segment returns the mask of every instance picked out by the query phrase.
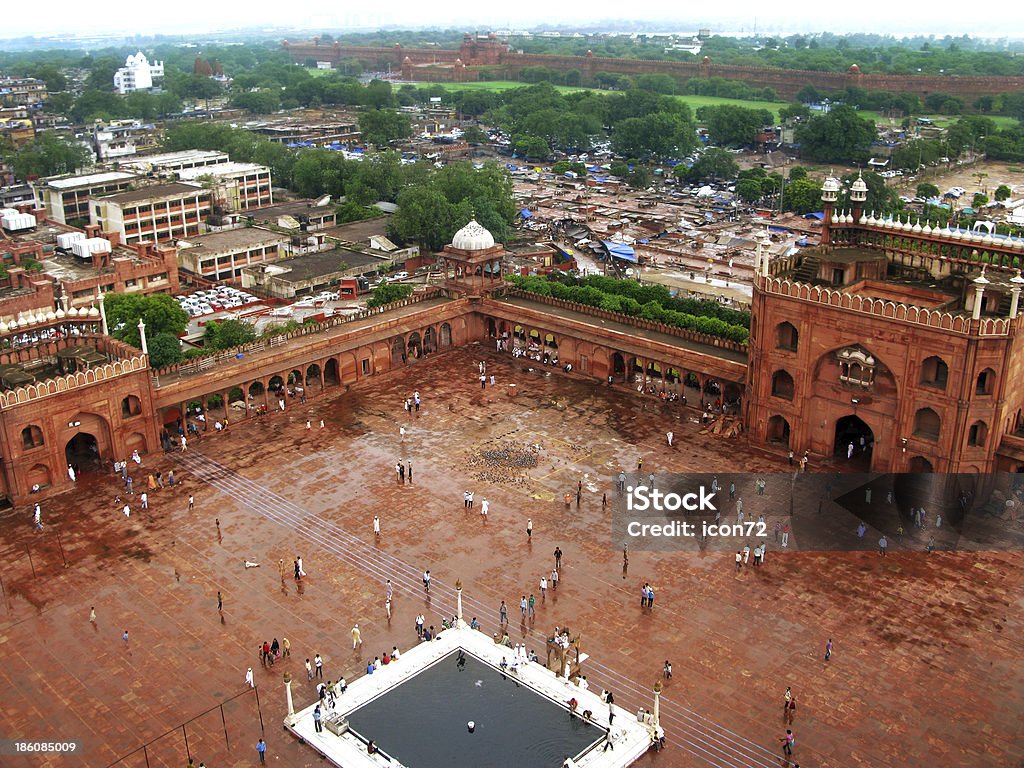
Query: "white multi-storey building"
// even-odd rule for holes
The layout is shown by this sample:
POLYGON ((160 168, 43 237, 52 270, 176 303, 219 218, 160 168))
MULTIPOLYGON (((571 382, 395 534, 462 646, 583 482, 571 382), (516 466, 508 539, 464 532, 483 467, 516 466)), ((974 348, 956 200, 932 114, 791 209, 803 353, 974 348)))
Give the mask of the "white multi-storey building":
POLYGON ((140 51, 133 55, 129 55, 126 59, 125 66, 117 70, 114 75, 114 85, 119 94, 126 94, 138 90, 147 90, 153 88, 155 78, 162 78, 164 74, 164 62, 155 62, 151 64, 143 53, 140 51))

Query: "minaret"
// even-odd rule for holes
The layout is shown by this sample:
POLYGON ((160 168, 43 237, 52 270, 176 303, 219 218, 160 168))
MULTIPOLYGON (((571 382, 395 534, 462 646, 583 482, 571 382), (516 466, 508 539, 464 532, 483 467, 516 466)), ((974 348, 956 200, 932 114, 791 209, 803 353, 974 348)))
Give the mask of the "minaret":
POLYGON ((834 213, 834 206, 838 199, 838 195, 840 190, 840 183, 834 176, 830 175, 825 180, 821 189, 821 199, 823 203, 823 214, 821 244, 825 246, 831 246, 831 232, 832 220, 834 213))
POLYGON ((850 194, 850 200, 852 204, 852 214, 854 223, 859 224, 863 214, 864 205, 867 196, 868 188, 862 177, 862 173, 858 173, 858 178, 852 183, 850 194))

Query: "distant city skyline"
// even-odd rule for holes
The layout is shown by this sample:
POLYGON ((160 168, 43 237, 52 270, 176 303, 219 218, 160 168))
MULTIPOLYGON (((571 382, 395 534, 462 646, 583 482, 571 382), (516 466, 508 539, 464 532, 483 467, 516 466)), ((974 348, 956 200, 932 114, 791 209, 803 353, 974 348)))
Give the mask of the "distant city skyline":
POLYGON ((919 6, 904 6, 880 0, 864 0, 849 4, 850 12, 837 17, 840 6, 830 6, 826 17, 819 2, 792 0, 774 11, 756 0, 734 0, 727 9, 681 9, 675 4, 653 4, 640 10, 607 0, 568 0, 555 5, 537 0, 518 0, 499 10, 465 2, 429 3, 396 0, 380 5, 343 11, 335 1, 311 0, 301 5, 301 13, 292 13, 286 4, 264 0, 221 4, 184 0, 172 4, 119 6, 119 12, 97 14, 94 7, 70 0, 55 0, 44 14, 11 14, 0 31, 1 38, 114 35, 198 34, 232 30, 268 33, 298 30, 371 30, 379 28, 456 28, 479 31, 562 27, 611 30, 625 26, 635 30, 640 23, 654 31, 694 32, 704 26, 719 34, 789 34, 828 31, 837 34, 867 32, 899 36, 963 34, 987 38, 1024 37, 1024 6, 1005 5, 996 19, 990 14, 967 19, 961 14, 921 13, 919 6))

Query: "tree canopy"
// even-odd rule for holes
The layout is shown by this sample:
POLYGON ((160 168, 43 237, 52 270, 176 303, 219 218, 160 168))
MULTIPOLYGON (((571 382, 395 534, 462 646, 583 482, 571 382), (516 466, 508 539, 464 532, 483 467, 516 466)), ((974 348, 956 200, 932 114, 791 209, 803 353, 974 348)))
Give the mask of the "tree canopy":
POLYGON ((707 129, 709 138, 714 145, 722 147, 740 147, 753 144, 759 131, 764 127, 774 125, 774 115, 766 109, 753 109, 731 105, 721 105, 719 106, 705 106, 697 109, 697 118, 707 129))
POLYGON ((403 242, 417 243, 436 252, 450 242, 455 232, 473 218, 490 231, 497 242, 508 242, 511 236, 511 225, 517 209, 512 193, 512 180, 505 171, 495 164, 489 163, 477 170, 470 162, 461 162, 430 171, 421 182, 402 190, 397 197, 398 210, 388 224, 388 233, 403 242))
POLYGON ((137 348, 141 348, 141 340, 138 325, 140 318, 145 322, 150 365, 158 368, 177 362, 182 356, 178 337, 185 333, 189 317, 174 298, 166 294, 143 295, 119 293, 108 293, 103 296, 104 308, 111 335, 137 348))
POLYGON ((877 136, 877 129, 874 123, 859 117, 854 109, 846 104, 833 107, 828 113, 814 116, 796 127, 795 138, 800 147, 801 155, 817 162, 862 162, 868 159, 871 144, 877 136))
POLYGON ((236 319, 228 319, 211 322, 206 325, 204 335, 204 347, 213 350, 224 350, 240 346, 255 339, 256 333, 253 325, 236 319))

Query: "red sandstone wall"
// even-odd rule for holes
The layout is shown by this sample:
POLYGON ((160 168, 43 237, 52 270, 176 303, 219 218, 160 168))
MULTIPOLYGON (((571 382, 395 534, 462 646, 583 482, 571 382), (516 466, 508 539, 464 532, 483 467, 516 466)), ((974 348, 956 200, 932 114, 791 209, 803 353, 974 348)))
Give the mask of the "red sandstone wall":
MULTIPOLYGON (((668 74, 681 82, 694 77, 716 77, 742 81, 754 87, 772 87, 781 97, 792 98, 803 86, 812 85, 822 90, 841 90, 849 86, 859 86, 869 90, 916 94, 923 97, 936 92, 944 92, 959 96, 970 102, 979 95, 994 94, 1024 90, 1024 77, 922 76, 804 71, 714 64, 704 65, 696 58, 691 62, 670 62, 636 59, 622 59, 509 53, 502 44, 488 41, 464 42, 460 50, 403 49, 399 47, 318 46, 311 43, 285 43, 296 62, 311 58, 336 62, 344 58, 353 58, 372 64, 385 58, 399 65, 407 55, 414 64, 452 63, 459 57, 468 66, 500 67, 505 76, 515 79, 522 67, 543 66, 562 72, 578 68, 588 80, 595 72, 604 71, 633 76, 641 74, 668 74)), ((449 71, 449 79, 455 76, 449 71)))

